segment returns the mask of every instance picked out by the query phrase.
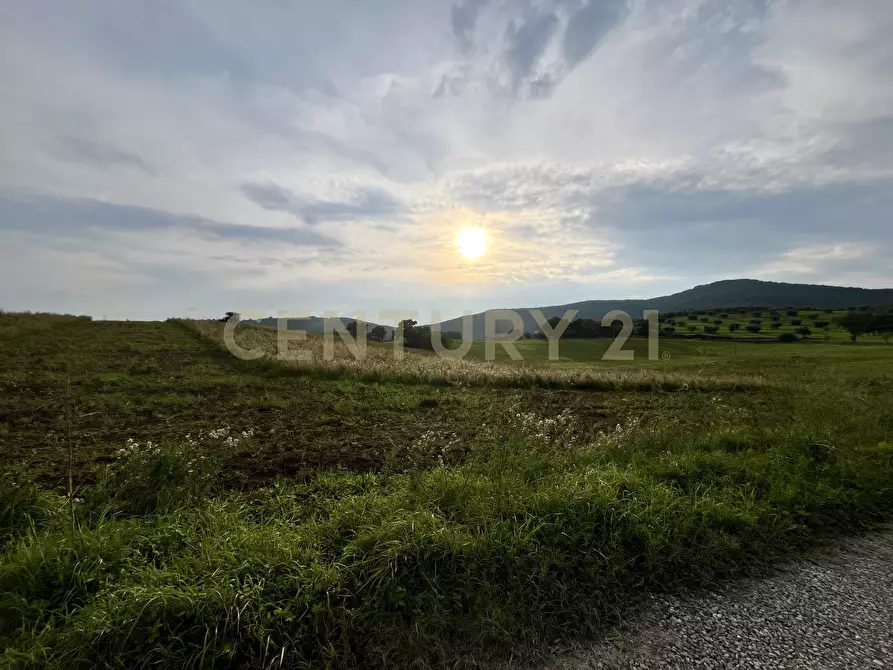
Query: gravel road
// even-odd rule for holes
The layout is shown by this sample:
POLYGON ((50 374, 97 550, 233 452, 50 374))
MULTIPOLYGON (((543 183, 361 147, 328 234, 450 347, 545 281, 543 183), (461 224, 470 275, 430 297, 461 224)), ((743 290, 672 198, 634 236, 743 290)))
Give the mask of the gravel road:
POLYGON ((598 645, 564 655, 546 665, 544 670, 702 668, 819 669, 823 670, 893 668, 893 530, 844 541, 787 567, 769 579, 735 584, 709 593, 679 597, 657 596, 643 616, 598 645))

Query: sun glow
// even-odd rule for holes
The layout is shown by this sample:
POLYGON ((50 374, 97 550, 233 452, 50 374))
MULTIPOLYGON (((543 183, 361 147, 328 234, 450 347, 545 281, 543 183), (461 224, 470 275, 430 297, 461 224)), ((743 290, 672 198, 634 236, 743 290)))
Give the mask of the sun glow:
POLYGON ((487 251, 487 236, 486 231, 480 228, 463 228, 459 233, 456 239, 456 244, 462 256, 468 259, 475 259, 484 255, 487 251))

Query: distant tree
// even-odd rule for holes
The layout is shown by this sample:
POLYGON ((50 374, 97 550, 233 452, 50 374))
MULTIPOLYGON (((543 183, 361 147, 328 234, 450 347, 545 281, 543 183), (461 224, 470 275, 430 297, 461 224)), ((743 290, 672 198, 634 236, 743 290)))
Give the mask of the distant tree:
POLYGON ((387 331, 383 325, 377 325, 372 328, 368 334, 369 339, 375 341, 381 342, 385 339, 387 335, 387 331))
POLYGON ((711 320, 709 316, 704 316, 700 318, 700 321, 705 323, 709 323, 711 320))
POLYGON ((802 325, 802 319, 791 319, 791 322, 790 322, 792 326, 798 326, 802 325))
POLYGON ((716 325, 722 325, 724 321, 722 320, 724 319, 714 319, 713 323, 716 325))
POLYGON ((771 329, 775 330, 780 328, 782 326, 782 322, 778 321, 775 321, 771 323, 771 329))
POLYGON ((795 317, 798 315, 798 311, 796 310, 794 310, 790 309, 792 310, 787 310, 786 313, 787 316, 795 317))
POLYGON ((708 325, 704 325, 702 330, 706 333, 717 333, 719 329, 717 326, 708 325))
POLYGON ((762 312, 760 311, 754 311, 750 314, 754 317, 760 317, 762 316, 762 312))
POLYGON ((818 319, 820 315, 818 313, 815 313, 807 315, 807 319, 812 320, 814 321, 818 319))
POLYGON ((756 319, 756 318, 750 320, 750 324, 753 324, 758 325, 762 323, 762 320, 760 319, 756 319))
POLYGON ((812 332, 808 327, 799 327, 801 328, 797 328, 795 332, 800 335, 805 339, 806 338, 813 333, 812 332))
POLYGON ((697 332, 697 326, 693 325, 689 325, 687 329, 690 332, 697 332))
POLYGON ((893 337, 893 314, 887 313, 888 314, 877 315, 874 320, 872 326, 872 332, 879 335, 884 339, 885 343, 889 343, 890 338, 893 337))
POLYGON ((726 312, 722 312, 724 313, 720 313, 720 317, 724 319, 727 319, 729 316, 730 315, 726 312))
POLYGON ((827 314, 833 314, 834 310, 830 308, 827 308, 823 311, 827 314))
POLYGON ((757 333, 761 331, 761 325, 757 324, 751 323, 746 326, 746 330, 749 332, 753 333, 757 333))
POLYGON ((356 320, 347 322, 345 327, 347 331, 353 338, 357 337, 358 324, 356 320))
POLYGON ((853 343, 856 343, 858 335, 859 336, 873 331, 875 318, 871 313, 859 311, 848 311, 847 313, 838 317, 837 322, 840 326, 849 332, 853 343))
POLYGON ((728 326, 728 330, 733 333, 739 330, 741 326, 740 325, 739 323, 732 323, 728 326))
POLYGON ((798 339, 795 334, 790 332, 784 332, 779 335, 779 341, 788 343, 790 342, 794 342, 798 339))
POLYGON ((831 324, 827 321, 821 320, 817 320, 813 323, 815 327, 823 329, 829 326, 831 324))
POLYGON ((871 308, 867 305, 861 305, 863 306, 859 306, 858 309, 861 312, 869 312, 871 308))
POLYGON ((232 320, 237 320, 241 318, 240 313, 230 311, 225 313, 225 316, 217 320, 220 322, 228 322, 232 320))

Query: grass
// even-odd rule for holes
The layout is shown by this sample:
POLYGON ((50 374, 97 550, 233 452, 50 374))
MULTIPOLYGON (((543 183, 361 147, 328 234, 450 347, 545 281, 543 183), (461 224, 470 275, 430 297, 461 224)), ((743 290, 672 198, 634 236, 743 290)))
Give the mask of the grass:
POLYGON ((668 361, 598 362, 598 342, 562 343, 563 361, 537 363, 555 372, 579 367, 614 375, 612 366, 648 374, 765 377, 769 382, 735 391, 697 387, 594 390, 444 384, 433 375, 373 382, 351 372, 292 368, 277 362, 239 361, 181 324, 59 321, 4 340, 0 372, 4 477, 0 486, 0 631, 3 667, 454 667, 535 661, 554 641, 597 634, 639 595, 747 573, 758 574, 780 558, 838 530, 866 527, 889 516, 893 500, 893 346, 662 341, 668 361), (65 490, 67 419, 71 419, 77 476, 73 496, 65 490))
MULTIPOLYGON (((518 345, 531 344, 521 354, 534 352, 520 364, 502 365, 509 357, 500 346, 495 363, 484 359, 483 342, 475 342, 467 359, 436 356, 427 352, 407 350, 403 360, 396 360, 391 344, 370 344, 364 358, 356 359, 343 344, 337 343, 331 361, 324 358, 322 337, 308 334, 306 341, 290 344, 288 348, 301 349, 310 354, 310 360, 281 362, 276 357, 278 344, 276 329, 244 325, 235 330, 234 340, 244 349, 262 351, 265 357, 253 362, 280 370, 286 369, 337 378, 348 378, 366 381, 485 387, 580 389, 591 390, 674 390, 684 388, 740 390, 761 385, 765 381, 757 375, 692 375, 657 366, 635 368, 631 366, 577 367, 548 365, 546 342, 525 341, 518 345)), ((187 321, 181 323, 223 349, 223 324, 209 321, 187 321)), ((596 345, 604 351, 609 344, 608 340, 598 340, 596 345)), ((641 350, 645 341, 635 341, 641 350)))

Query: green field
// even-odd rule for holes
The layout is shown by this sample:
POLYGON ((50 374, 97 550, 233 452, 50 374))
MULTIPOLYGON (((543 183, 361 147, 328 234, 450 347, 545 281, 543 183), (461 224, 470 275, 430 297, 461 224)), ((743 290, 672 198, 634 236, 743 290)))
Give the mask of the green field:
MULTIPOLYGON (((221 348, 216 326, 178 322, 93 322, 86 319, 0 314, 0 544, 0 667, 464 667, 537 661, 553 644, 597 635, 640 595, 759 572, 819 539, 887 520, 893 510, 893 347, 879 338, 815 337, 793 343, 661 338, 659 360, 649 362, 645 340, 630 339, 634 362, 602 361, 607 340, 562 341, 560 361, 549 361, 545 341, 518 341, 524 362, 482 363, 484 343, 476 342, 467 363, 453 365, 411 351, 405 362, 386 363, 382 352, 369 364, 293 365, 270 359, 240 361, 221 348)), ((242 341, 269 341, 269 333, 240 327, 242 341)))
MULTIPOLYGON (((804 310, 767 310, 736 310, 732 311, 714 310, 700 310, 685 317, 676 317, 675 331, 674 336, 687 337, 704 333, 704 325, 718 326, 719 330, 713 335, 723 338, 758 341, 777 340, 781 334, 788 333, 810 341, 841 342, 851 342, 851 336, 849 332, 837 324, 836 320, 845 314, 846 310, 827 311, 822 309, 804 310), (759 319, 761 328, 759 332, 747 332, 746 327, 754 319, 759 319), (804 336, 796 332, 801 327, 809 327, 810 334, 804 336), (729 326, 734 323, 739 324, 740 330, 730 331, 729 326), (828 325, 820 328, 815 325, 817 321, 828 325), (780 322, 779 326, 772 325, 780 322)), ((873 334, 863 334, 856 339, 861 342, 887 343, 881 335, 873 334)))

